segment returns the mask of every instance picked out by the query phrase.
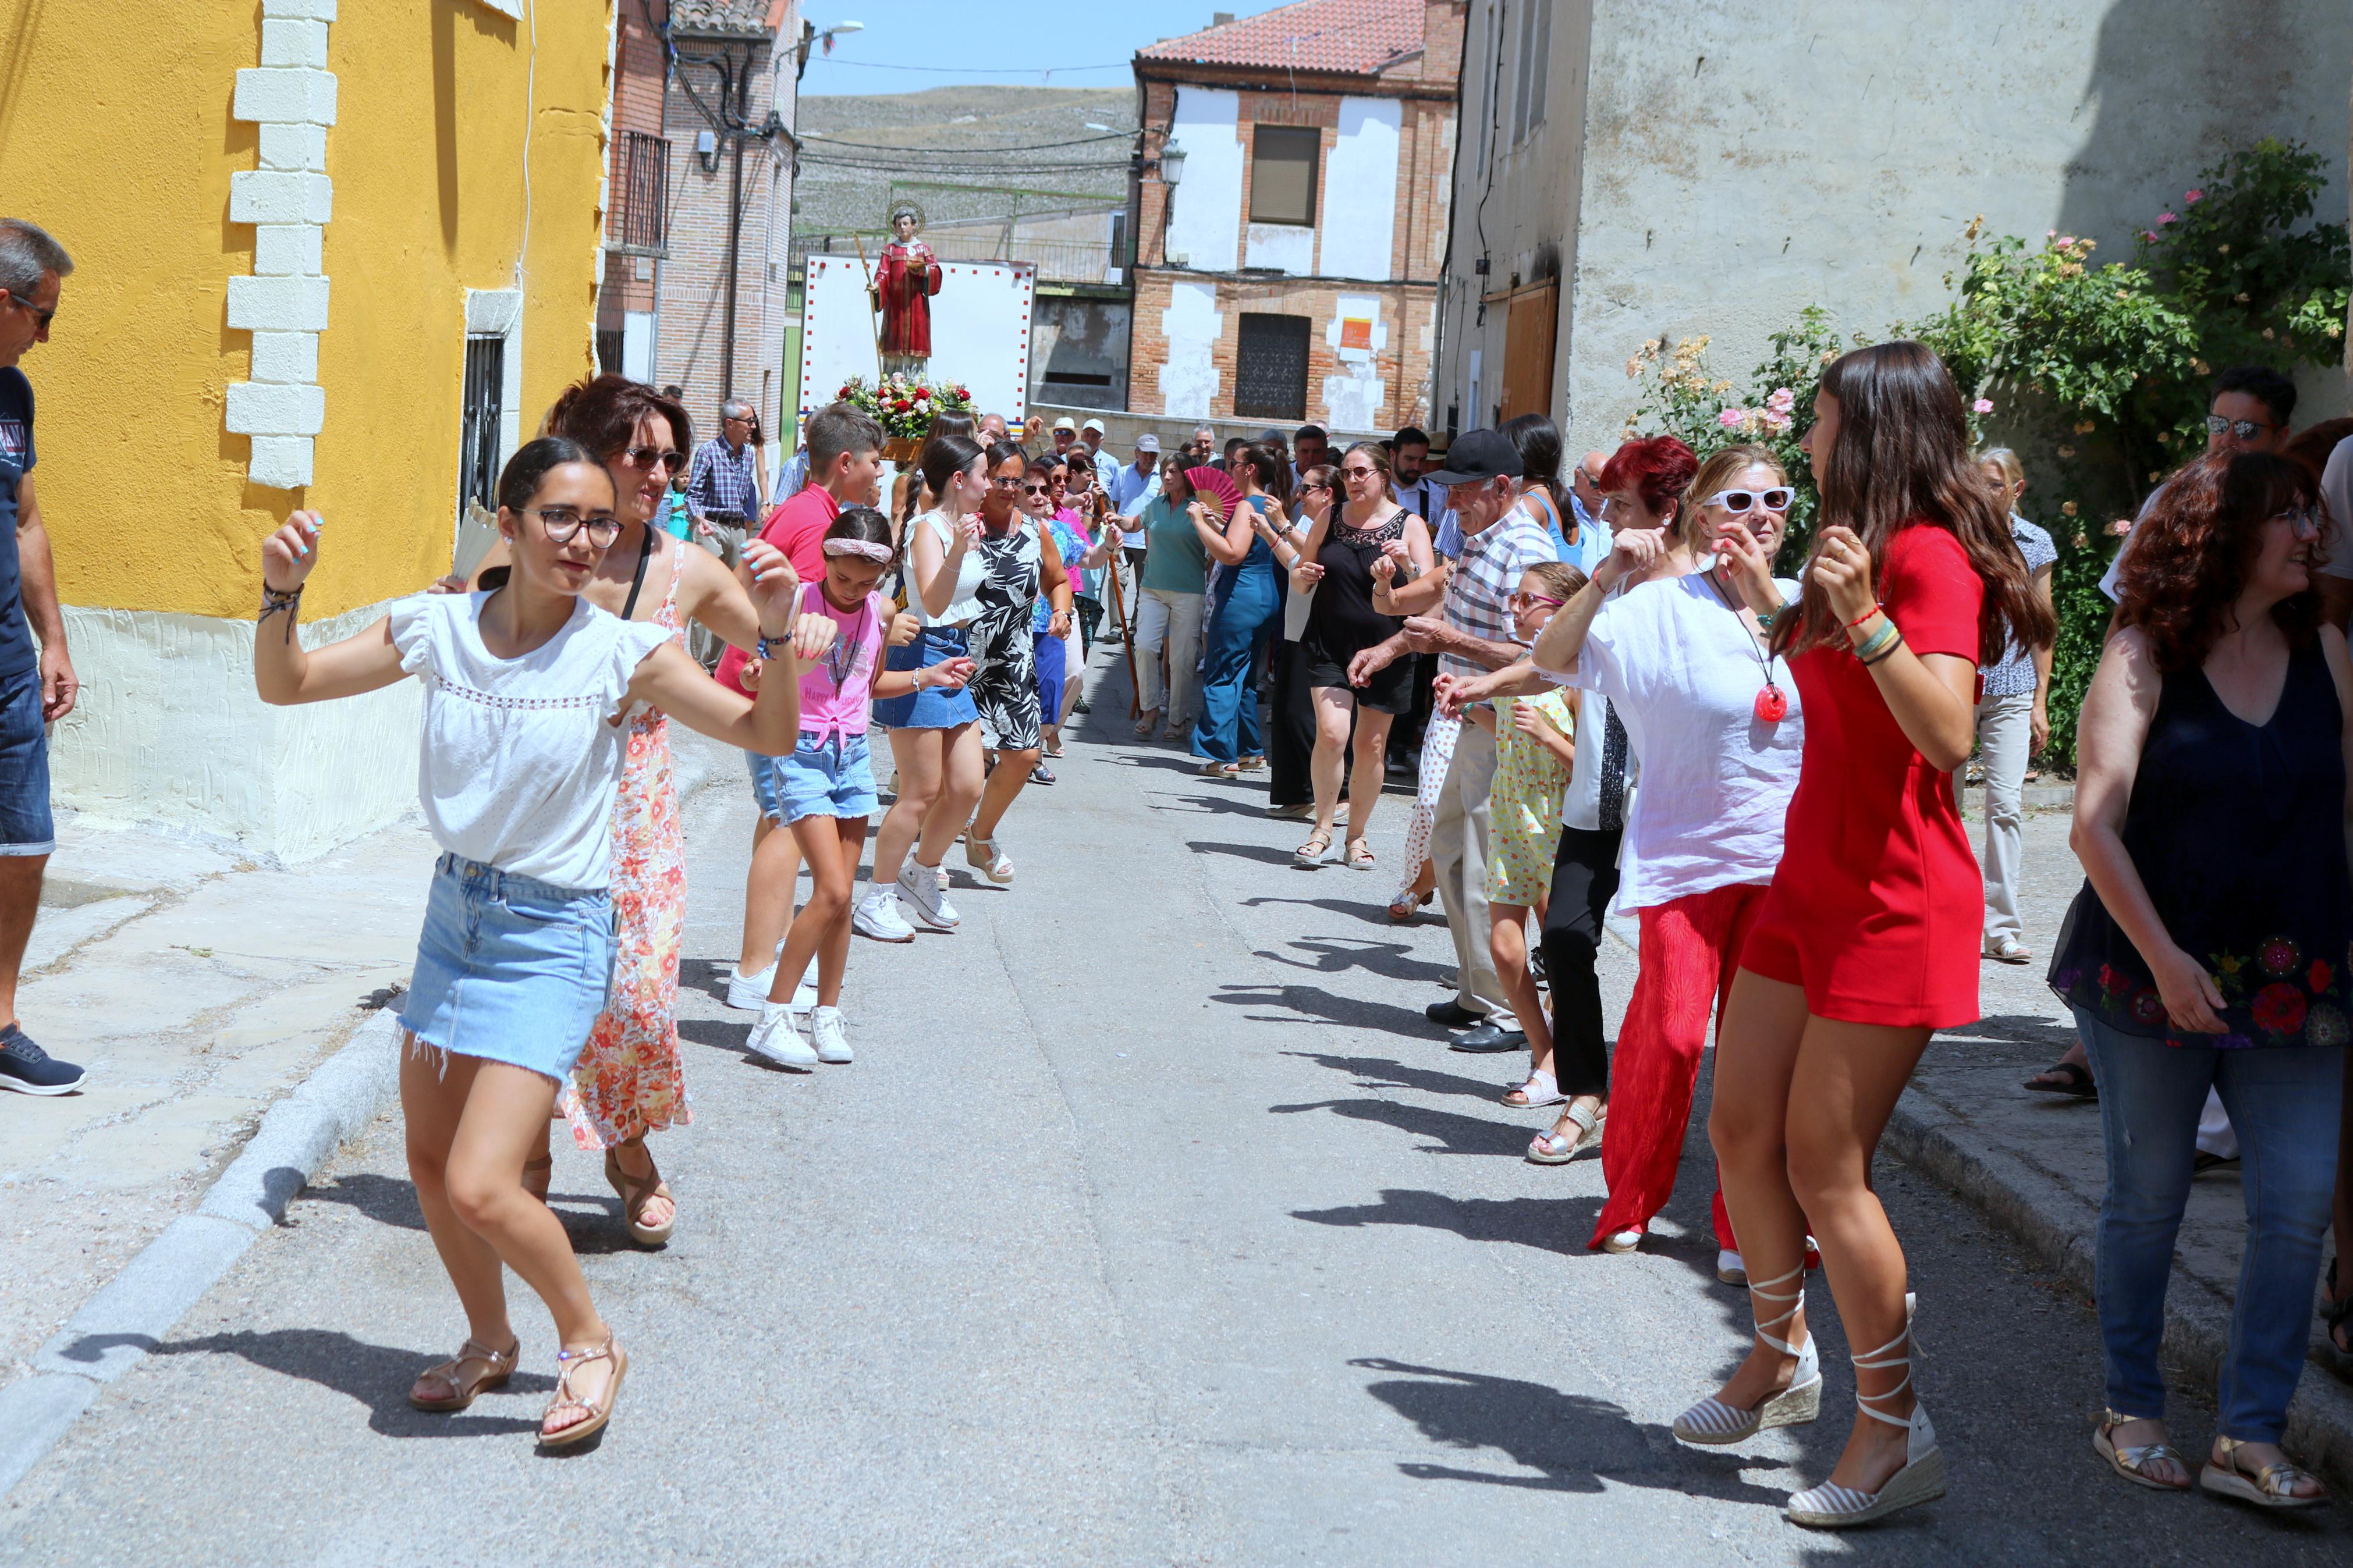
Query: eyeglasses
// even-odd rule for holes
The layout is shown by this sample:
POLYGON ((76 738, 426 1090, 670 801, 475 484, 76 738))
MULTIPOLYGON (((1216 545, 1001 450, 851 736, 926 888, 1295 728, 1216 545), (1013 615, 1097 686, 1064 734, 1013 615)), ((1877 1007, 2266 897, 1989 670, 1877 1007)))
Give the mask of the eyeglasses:
POLYGON ((1046 484, 1024 484, 1020 487, 1027 494, 1035 495, 1047 494, 1050 492, 1050 486, 1046 484))
POLYGON ((525 515, 538 515, 550 542, 558 544, 569 543, 586 529, 591 545, 607 549, 617 541, 623 524, 610 513, 584 514, 570 507, 525 509, 525 515))
POLYGON ((1552 597, 1525 591, 1514 591, 1510 596, 1510 604, 1515 608, 1522 608, 1539 605, 1555 608, 1561 607, 1567 602, 1563 599, 1552 597))
POLYGON ((2275 516, 2286 521, 2293 535, 2299 540, 2308 541, 2317 539, 2321 534, 2322 515, 2317 509, 2310 507, 2289 508, 2275 516))
POLYGON ((648 447, 626 448, 620 455, 621 458, 635 467, 647 469, 664 468, 674 471, 686 468, 688 460, 686 453, 674 449, 663 449, 648 447))
POLYGON ((1793 501, 1794 489, 1782 485, 1757 491, 1743 489, 1724 489, 1710 497, 1705 504, 1718 506, 1734 514, 1745 513, 1759 504, 1767 511, 1786 512, 1793 501))
POLYGON ((1009 489, 1021 489, 1023 481, 1019 476, 993 476, 989 482, 996 487, 1009 489))
POLYGON ((10 303, 26 310, 34 316, 38 329, 47 330, 53 321, 57 313, 55 309, 44 310, 10 293, 7 300, 10 303))
POLYGON ((1351 479, 1362 479, 1375 477, 1379 471, 1369 464, 1351 467, 1343 467, 1338 470, 1344 478, 1351 479))
POLYGON ((1298 489, 1303 490, 1316 490, 1328 492, 1331 489, 1329 485, 1314 481, 1303 481, 1298 489))
POLYGON ((2253 440, 2263 431, 2281 428, 2281 426, 2250 420, 2230 420, 2219 416, 2211 415, 2204 420, 2210 435, 2220 436, 2227 431, 2240 440, 2253 440))

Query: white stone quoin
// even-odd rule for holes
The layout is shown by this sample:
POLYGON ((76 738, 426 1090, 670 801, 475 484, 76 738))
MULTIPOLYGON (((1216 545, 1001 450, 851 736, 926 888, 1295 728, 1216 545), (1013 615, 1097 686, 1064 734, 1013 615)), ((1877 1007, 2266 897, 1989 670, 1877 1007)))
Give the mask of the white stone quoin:
POLYGON ((253 333, 250 380, 227 387, 224 428, 251 437, 248 479, 269 488, 296 489, 312 482, 312 439, 323 427, 326 400, 317 382, 317 335, 328 326, 329 282, 322 270, 323 229, 332 215, 332 185, 324 171, 327 127, 336 121, 337 80, 326 67, 329 24, 335 19, 336 0, 262 0, 259 67, 237 71, 232 117, 259 126, 259 167, 231 174, 230 221, 257 226, 253 275, 228 279, 227 326, 253 333))

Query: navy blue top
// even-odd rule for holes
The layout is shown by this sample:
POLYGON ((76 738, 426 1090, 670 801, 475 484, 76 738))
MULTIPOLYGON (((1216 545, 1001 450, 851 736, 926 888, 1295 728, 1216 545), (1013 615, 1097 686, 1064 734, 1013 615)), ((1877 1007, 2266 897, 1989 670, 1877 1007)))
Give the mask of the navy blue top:
POLYGON ((12 366, 0 369, 0 678, 17 676, 35 668, 37 663, 22 603, 20 566, 17 536, 19 479, 34 467, 34 400, 31 385, 21 371, 12 366))
POLYGON ((2224 1000, 2224 1036, 2176 1032, 2143 960, 2087 880, 2067 915, 2048 976, 2058 995, 2123 1033, 2210 1047, 2347 1044, 2353 985, 2353 873, 2348 873, 2345 827, 2347 777, 2341 744, 2342 709, 2317 640, 2294 652, 2277 708, 2266 724, 2253 726, 2229 711, 2200 668, 2166 675, 2142 752, 2121 837, 2168 936, 2211 972, 2224 1000))

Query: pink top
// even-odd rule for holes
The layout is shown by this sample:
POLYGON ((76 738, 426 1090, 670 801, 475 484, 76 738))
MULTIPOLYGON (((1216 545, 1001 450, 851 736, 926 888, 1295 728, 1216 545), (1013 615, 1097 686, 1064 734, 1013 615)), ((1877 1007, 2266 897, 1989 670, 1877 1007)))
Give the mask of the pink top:
POLYGON ((879 595, 870 594, 855 610, 839 610, 824 595, 821 581, 804 585, 801 605, 803 613, 814 611, 828 615, 836 624, 837 637, 827 652, 800 679, 800 732, 825 737, 860 735, 867 733, 871 687, 881 666, 881 648, 892 614, 879 595))

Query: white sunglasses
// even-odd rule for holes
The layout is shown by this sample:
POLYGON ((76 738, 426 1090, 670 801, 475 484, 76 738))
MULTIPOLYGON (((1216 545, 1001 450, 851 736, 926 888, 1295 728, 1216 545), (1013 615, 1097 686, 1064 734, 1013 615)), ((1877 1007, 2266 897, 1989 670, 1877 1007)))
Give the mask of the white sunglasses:
POLYGON ((1739 489, 1722 490, 1710 497, 1705 504, 1718 506, 1734 514, 1745 513, 1757 504, 1768 511, 1786 512, 1794 500, 1793 488, 1783 486, 1769 488, 1760 491, 1739 489))

